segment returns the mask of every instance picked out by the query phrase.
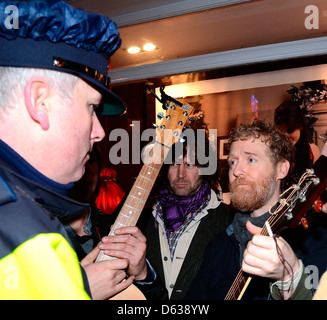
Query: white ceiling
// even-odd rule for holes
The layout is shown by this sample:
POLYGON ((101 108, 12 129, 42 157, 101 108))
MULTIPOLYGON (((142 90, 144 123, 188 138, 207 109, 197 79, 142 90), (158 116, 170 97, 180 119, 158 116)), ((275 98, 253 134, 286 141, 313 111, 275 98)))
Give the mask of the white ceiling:
MULTIPOLYGON (((269 45, 281 43, 287 44, 295 40, 319 39, 318 46, 322 46, 319 53, 327 53, 327 0, 321 0, 224 0, 104 0, 72 0, 68 2, 72 5, 89 11, 98 12, 111 17, 119 27, 122 42, 122 46, 112 57, 112 69, 117 79, 121 73, 132 70, 142 74, 141 70, 147 67, 163 66, 167 63, 181 62, 191 57, 200 59, 193 61, 200 61, 209 54, 237 53, 241 56, 245 48, 250 48, 254 51, 256 47, 269 49, 269 45), (319 16, 319 28, 307 30, 305 26, 305 20, 310 15, 304 11, 308 5, 314 5, 318 8, 319 16), (159 49, 151 53, 142 53, 135 55, 130 55, 124 49, 133 45, 141 45, 147 42, 152 42, 157 45, 159 49)), ((317 46, 316 42, 305 42, 307 46, 313 45, 317 46)), ((193 71, 198 71, 195 65, 193 71)), ((293 50, 299 50, 295 46, 293 50)))

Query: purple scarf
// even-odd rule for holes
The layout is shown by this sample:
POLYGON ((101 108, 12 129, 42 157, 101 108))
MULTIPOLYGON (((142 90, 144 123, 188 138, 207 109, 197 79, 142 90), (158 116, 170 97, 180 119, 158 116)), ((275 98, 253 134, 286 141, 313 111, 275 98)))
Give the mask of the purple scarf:
POLYGON ((189 197, 184 197, 178 196, 173 193, 168 185, 166 185, 160 190, 159 195, 158 204, 162 209, 164 220, 165 226, 167 231, 172 232, 176 230, 183 224, 187 216, 190 212, 192 215, 192 220, 194 214, 204 203, 211 191, 208 182, 204 181, 201 187, 196 193, 189 197))

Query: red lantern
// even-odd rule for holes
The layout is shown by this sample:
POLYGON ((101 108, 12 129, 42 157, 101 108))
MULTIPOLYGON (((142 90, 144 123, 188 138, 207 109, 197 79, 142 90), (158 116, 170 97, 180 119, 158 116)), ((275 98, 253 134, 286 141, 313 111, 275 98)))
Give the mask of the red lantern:
POLYGON ((99 193, 96 199, 95 204, 97 208, 101 210, 105 214, 112 214, 122 199, 124 197, 125 193, 115 182, 117 174, 115 170, 107 168, 103 168, 100 173, 99 180, 100 178, 100 186, 99 193))

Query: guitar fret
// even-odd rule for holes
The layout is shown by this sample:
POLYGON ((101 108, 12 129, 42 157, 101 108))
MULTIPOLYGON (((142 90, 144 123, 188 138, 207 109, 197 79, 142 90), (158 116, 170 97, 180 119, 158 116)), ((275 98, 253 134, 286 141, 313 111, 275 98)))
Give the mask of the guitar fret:
POLYGON ((146 201, 142 199, 140 199, 132 195, 129 195, 129 197, 130 197, 143 202, 145 203, 146 201))
POLYGON ((138 211, 140 212, 142 211, 138 209, 128 205, 125 203, 124 206, 126 206, 130 208, 138 211))
POLYGON ((155 168, 145 164, 144 166, 152 169, 158 172, 160 171, 155 168))
POLYGON ((137 221, 137 220, 129 216, 122 214, 120 215, 122 216, 132 220, 137 221))
POLYGON ((154 180, 149 178, 142 175, 139 175, 142 177, 148 180, 153 182, 154 180))
POLYGON ((245 275, 242 269, 238 272, 238 273, 234 281, 227 294, 225 298, 225 300, 239 300, 242 296, 247 286, 245 287, 244 287, 250 279, 252 278, 245 275))
POLYGON ((170 149, 170 146, 168 146, 164 144, 157 141, 154 143, 160 144, 158 145, 163 146, 169 149, 170 149))
POLYGON ((146 190, 138 188, 132 188, 132 190, 130 192, 129 196, 130 196, 133 198, 131 199, 136 198, 140 200, 144 203, 146 203, 146 201, 148 198, 149 192, 146 191, 146 190))
POLYGON ((148 193, 150 193, 150 191, 146 189, 136 185, 134 185, 135 187, 144 191, 148 193))
POLYGON ((119 225, 123 227, 127 226, 126 225, 118 222, 116 221, 115 220, 115 225, 119 225))
POLYGON ((136 196, 129 194, 125 202, 126 205, 133 208, 142 209, 146 201, 144 200, 146 199, 142 199, 142 194, 139 196, 136 195, 136 196))
POLYGON ((157 155, 153 155, 151 156, 159 159, 162 161, 164 161, 164 159, 165 158, 159 157, 157 155))
POLYGON ((155 179, 156 175, 150 176, 152 177, 150 178, 146 176, 146 174, 145 172, 141 170, 137 179, 135 182, 137 185, 138 186, 146 189, 147 190, 151 191, 153 184, 154 184, 154 180, 152 179, 151 178, 154 177, 155 179))

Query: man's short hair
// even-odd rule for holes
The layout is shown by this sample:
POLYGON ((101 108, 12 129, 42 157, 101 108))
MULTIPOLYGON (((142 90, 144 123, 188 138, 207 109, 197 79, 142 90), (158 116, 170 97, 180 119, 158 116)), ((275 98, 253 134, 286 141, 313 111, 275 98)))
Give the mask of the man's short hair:
POLYGON ((24 93, 24 89, 29 79, 34 76, 39 76, 45 79, 50 88, 54 90, 61 98, 67 100, 72 98, 75 86, 79 78, 71 74, 52 70, 32 68, 14 67, 0 67, 0 113, 13 106, 16 104, 17 98, 22 97, 24 93))

